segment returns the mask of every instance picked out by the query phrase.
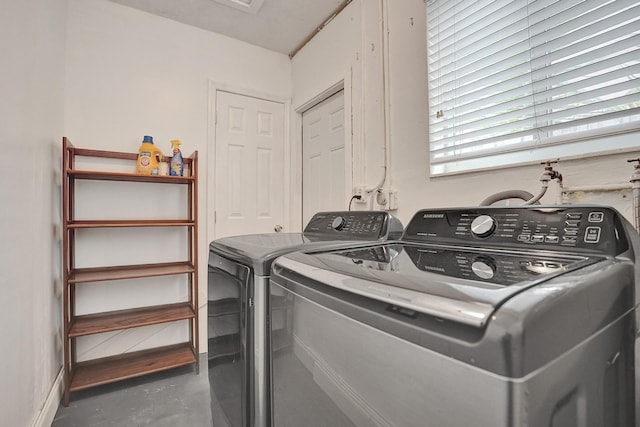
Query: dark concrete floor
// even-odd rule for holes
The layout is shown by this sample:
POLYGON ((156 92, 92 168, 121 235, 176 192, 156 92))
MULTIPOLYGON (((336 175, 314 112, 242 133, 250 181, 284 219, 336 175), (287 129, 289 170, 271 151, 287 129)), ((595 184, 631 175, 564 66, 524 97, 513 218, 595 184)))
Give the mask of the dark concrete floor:
MULTIPOLYGON (((201 354, 199 375, 195 375, 194 366, 187 366, 72 393, 69 407, 60 404, 51 427, 212 427, 215 419, 215 427, 241 426, 240 385, 240 363, 208 364, 207 354, 201 354), (217 384, 213 391, 210 384, 217 384)), ((275 388, 274 400, 276 405, 275 418, 278 425, 301 427, 321 426, 344 427, 353 425, 315 382, 312 375, 291 352, 280 352, 274 361, 274 369, 280 380, 275 388)))
POLYGON ((193 366, 187 366, 72 393, 69 406, 60 405, 51 427, 137 427, 142 426, 165 427, 212 427, 211 403, 206 353, 200 358, 200 374, 196 375, 193 366))

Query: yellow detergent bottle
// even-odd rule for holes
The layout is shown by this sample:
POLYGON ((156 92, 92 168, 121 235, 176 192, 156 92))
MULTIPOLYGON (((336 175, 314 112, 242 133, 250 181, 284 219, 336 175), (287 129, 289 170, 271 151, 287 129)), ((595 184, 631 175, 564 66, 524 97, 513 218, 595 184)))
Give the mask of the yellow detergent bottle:
POLYGON ((137 162, 136 173, 146 175, 159 175, 159 167, 162 157, 162 151, 154 145, 152 136, 144 136, 143 141, 139 149, 137 162))

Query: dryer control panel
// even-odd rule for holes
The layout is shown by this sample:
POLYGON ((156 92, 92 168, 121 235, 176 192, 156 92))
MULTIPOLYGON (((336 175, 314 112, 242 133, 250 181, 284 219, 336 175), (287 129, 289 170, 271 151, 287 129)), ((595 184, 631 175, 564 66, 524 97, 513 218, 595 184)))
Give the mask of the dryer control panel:
POLYGON ((484 207, 448 210, 423 210, 418 212, 409 223, 403 236, 403 240, 462 244, 466 242, 475 246, 502 246, 571 251, 584 251, 615 255, 625 250, 628 246, 621 216, 614 210, 608 207, 596 206, 552 206, 548 207, 530 206, 518 206, 514 207, 484 207))
POLYGON ((304 229, 304 235, 312 239, 345 240, 370 240, 372 241, 394 239, 399 239, 402 234, 403 229, 402 225, 398 219, 386 212, 380 211, 338 211, 336 212, 322 212, 315 214, 304 229))

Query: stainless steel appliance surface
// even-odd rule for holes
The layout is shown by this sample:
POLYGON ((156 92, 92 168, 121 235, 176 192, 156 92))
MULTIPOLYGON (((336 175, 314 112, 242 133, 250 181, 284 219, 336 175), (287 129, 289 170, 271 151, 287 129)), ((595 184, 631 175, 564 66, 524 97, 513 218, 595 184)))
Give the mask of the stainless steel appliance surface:
POLYGON ((302 233, 276 233, 247 235, 221 238, 210 243, 208 279, 208 348, 209 372, 212 395, 212 414, 215 427, 262 427, 270 424, 270 402, 269 363, 270 345, 276 348, 287 343, 280 343, 279 336, 286 340, 287 336, 275 330, 273 344, 267 340, 271 327, 283 329, 286 321, 279 309, 283 301, 273 298, 269 303, 268 286, 271 265, 278 256, 297 250, 326 248, 349 247, 378 243, 392 239, 399 239, 403 231, 401 222, 388 213, 377 211, 349 211, 345 212, 322 212, 315 215, 309 222, 302 233), (270 311, 276 312, 274 322, 269 315, 270 311))
MULTIPOLYGON (((352 426, 443 427, 480 426, 635 427, 635 354, 640 244, 637 232, 618 212, 605 206, 481 207, 417 211, 400 240, 365 247, 296 252, 279 257, 271 268, 270 297, 288 317, 286 347, 272 350, 273 426, 352 426)), ((271 340, 282 339, 283 330, 272 330, 271 340)))

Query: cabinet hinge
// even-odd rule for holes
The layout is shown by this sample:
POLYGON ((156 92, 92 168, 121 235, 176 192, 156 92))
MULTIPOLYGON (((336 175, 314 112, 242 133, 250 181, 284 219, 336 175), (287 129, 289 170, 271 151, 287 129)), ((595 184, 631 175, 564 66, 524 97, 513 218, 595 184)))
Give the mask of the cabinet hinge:
POLYGON ((253 307, 254 302, 252 297, 250 297, 248 301, 248 305, 249 307, 253 307))

